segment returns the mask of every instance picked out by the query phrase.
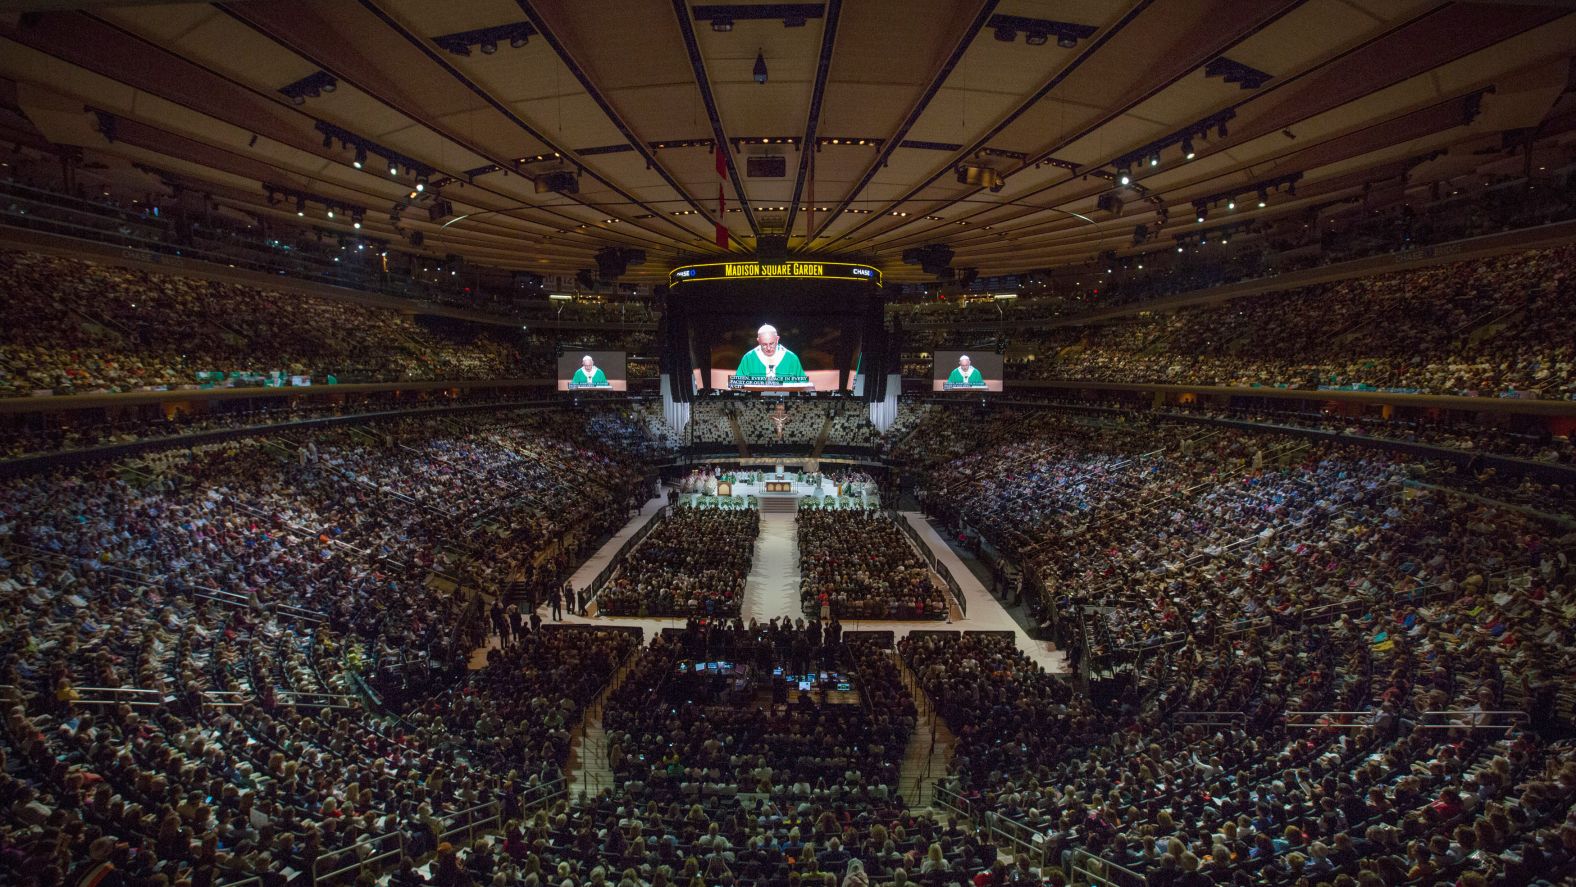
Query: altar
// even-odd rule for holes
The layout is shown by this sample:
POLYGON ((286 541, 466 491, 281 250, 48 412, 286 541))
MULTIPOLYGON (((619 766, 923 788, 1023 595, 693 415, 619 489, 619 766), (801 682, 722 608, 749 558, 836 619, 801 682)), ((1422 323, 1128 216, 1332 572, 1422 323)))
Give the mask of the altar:
POLYGON ((773 506, 786 505, 794 509, 802 498, 821 504, 838 503, 839 507, 879 507, 879 486, 870 480, 838 482, 814 469, 813 465, 795 467, 780 463, 769 468, 749 469, 697 469, 679 483, 682 503, 723 507, 761 507, 764 511, 769 501, 773 506))

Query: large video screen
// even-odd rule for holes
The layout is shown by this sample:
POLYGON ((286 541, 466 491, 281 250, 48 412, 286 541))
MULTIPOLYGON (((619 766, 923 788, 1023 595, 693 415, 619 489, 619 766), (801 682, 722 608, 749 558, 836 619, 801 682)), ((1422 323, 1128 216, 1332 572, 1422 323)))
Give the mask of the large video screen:
POLYGON ((934 351, 933 356, 933 391, 1000 392, 1003 388, 1003 359, 1001 355, 992 351, 934 351))
POLYGON ((774 316, 768 314, 735 316, 724 326, 711 327, 711 340, 705 344, 710 357, 710 387, 723 390, 748 391, 830 391, 851 389, 853 374, 846 369, 857 355, 860 331, 852 318, 845 320, 834 317, 797 315, 774 316))
POLYGON ((624 351, 574 350, 564 348, 558 359, 557 387, 559 391, 580 392, 608 391, 627 392, 626 365, 626 355, 624 351))

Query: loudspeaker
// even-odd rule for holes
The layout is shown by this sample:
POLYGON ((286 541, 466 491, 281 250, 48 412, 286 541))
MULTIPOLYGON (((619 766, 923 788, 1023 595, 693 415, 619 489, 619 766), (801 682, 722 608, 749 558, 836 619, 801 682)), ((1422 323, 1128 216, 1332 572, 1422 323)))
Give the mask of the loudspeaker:
POLYGON ((766 263, 779 263, 787 261, 788 255, 788 239, 786 235, 772 235, 762 234, 757 239, 757 257, 759 262, 766 263))
POLYGON ((578 193, 578 177, 571 171, 556 171, 539 174, 534 181, 535 191, 540 194, 550 192, 571 194, 578 193))
POLYGON ((786 164, 785 157, 781 155, 772 155, 768 156, 747 156, 746 161, 747 176, 754 178, 784 178, 786 174, 786 164))

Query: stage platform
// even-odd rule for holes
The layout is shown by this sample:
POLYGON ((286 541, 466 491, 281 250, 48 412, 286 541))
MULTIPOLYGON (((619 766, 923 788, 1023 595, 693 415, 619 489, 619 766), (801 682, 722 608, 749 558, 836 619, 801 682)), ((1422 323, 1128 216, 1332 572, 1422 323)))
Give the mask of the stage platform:
POLYGON ((728 490, 731 496, 748 498, 752 496, 760 503, 763 511, 774 510, 767 507, 767 501, 792 503, 795 508, 800 499, 813 498, 824 502, 827 497, 839 498, 864 507, 880 507, 880 499, 877 486, 873 483, 850 484, 840 492, 837 484, 827 478, 812 482, 798 480, 795 472, 781 473, 745 473, 740 476, 752 478, 718 485, 719 493, 683 492, 679 501, 687 501, 710 495, 722 496, 721 490, 728 490))

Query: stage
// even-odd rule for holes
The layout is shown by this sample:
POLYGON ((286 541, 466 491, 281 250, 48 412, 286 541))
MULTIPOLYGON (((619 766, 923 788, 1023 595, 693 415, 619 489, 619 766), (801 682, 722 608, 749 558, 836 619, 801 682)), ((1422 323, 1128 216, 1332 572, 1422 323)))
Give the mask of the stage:
POLYGON ((758 504, 770 499, 782 500, 812 498, 824 504, 828 497, 838 500, 837 504, 845 506, 880 507, 879 487, 875 482, 855 482, 839 485, 830 478, 812 473, 795 471, 738 471, 715 476, 694 474, 680 481, 681 502, 742 496, 746 503, 753 496, 758 504))

